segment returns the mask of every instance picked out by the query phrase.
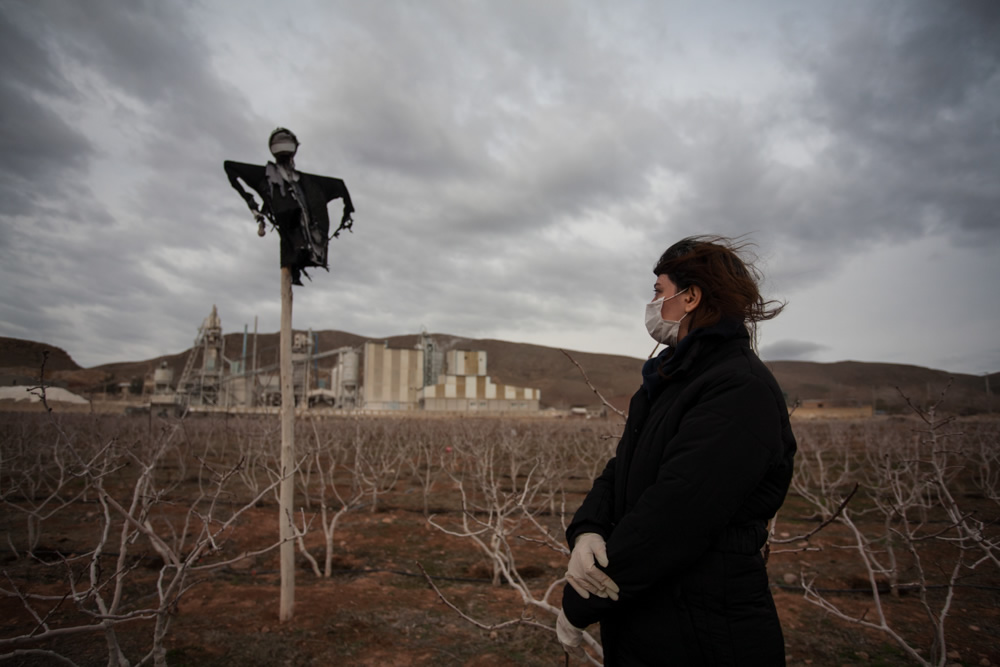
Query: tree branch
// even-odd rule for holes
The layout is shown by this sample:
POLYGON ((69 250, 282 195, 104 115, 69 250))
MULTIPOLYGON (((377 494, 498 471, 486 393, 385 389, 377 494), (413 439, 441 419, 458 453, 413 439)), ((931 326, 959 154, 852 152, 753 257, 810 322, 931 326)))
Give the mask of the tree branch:
POLYGON ((564 349, 559 349, 580 371, 586 383, 594 393, 600 400, 602 404, 613 411, 624 419, 627 419, 627 414, 623 411, 612 405, 591 382, 587 374, 581 365, 564 349))

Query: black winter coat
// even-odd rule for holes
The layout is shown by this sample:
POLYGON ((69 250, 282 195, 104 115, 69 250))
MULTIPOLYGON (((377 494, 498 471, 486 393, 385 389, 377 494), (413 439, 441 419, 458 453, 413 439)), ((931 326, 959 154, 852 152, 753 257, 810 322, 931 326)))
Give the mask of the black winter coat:
POLYGON ((616 452, 594 484, 569 527, 567 537, 571 546, 580 533, 595 532, 606 538, 609 563, 606 571, 620 587, 619 601, 593 596, 584 600, 567 584, 562 603, 569 622, 581 628, 600 621, 606 666, 627 665, 784 665, 784 643, 760 550, 768 536, 766 524, 782 504, 790 482, 796 446, 783 396, 776 380, 752 350, 743 324, 724 323, 692 332, 683 341, 649 390, 641 388, 632 398, 625 430, 616 452))

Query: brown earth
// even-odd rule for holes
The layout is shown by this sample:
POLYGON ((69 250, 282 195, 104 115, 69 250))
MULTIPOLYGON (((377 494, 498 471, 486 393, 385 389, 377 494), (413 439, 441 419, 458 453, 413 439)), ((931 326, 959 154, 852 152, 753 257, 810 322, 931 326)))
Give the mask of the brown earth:
MULTIPOLYGON (((484 563, 465 543, 429 527, 420 514, 398 509, 385 512, 353 514, 338 533, 336 571, 331 579, 318 579, 300 556, 293 620, 281 624, 278 619, 279 583, 277 554, 249 561, 206 578, 181 598, 167 642, 170 665, 459 665, 470 666, 561 665, 564 655, 552 632, 523 624, 494 630, 478 628, 445 605, 420 574, 416 561, 423 563, 449 601, 486 626, 518 619, 524 611, 519 595, 509 588, 491 586, 484 563)), ((802 569, 821 572, 826 588, 864 589, 836 551, 809 554, 774 554, 769 565, 775 599, 785 632, 788 665, 823 667, 912 664, 886 636, 838 621, 803 599, 801 591, 782 583, 784 574, 799 574, 802 569)), ((950 645, 958 656, 948 664, 1000 665, 1000 597, 996 589, 964 595, 961 606, 952 612, 950 645)), ((522 548, 518 556, 537 591, 560 576, 565 565, 561 558, 541 548, 522 548)), ((107 664, 106 648, 95 634, 62 640, 55 646, 83 666, 107 664)), ((240 530, 238 542, 260 544, 276 531, 276 508, 257 509, 240 530)), ((913 637, 926 622, 920 611, 904 602, 888 604, 892 623, 913 637)), ((141 621, 120 632, 127 656, 148 650, 151 625, 141 621)), ((12 599, 0 601, 4 635, 35 624, 12 599)), ((831 595, 836 602, 856 614, 873 613, 870 595, 861 591, 831 595)), ((539 622, 551 626, 554 619, 541 612, 527 612, 539 622)), ((40 665, 51 663, 26 658, 9 664, 40 665)), ((314 543, 312 551, 318 558, 322 548, 314 543)))
MULTIPOLYGON (((335 532, 333 577, 316 577, 305 558, 298 552, 294 619, 284 623, 278 621, 279 589, 278 554, 274 551, 201 575, 176 606, 167 642, 169 665, 549 665, 564 664, 564 655, 551 630, 554 618, 543 611, 527 609, 511 587, 491 585, 488 563, 468 539, 447 535, 430 525, 423 512, 420 486, 404 477, 380 498, 375 512, 360 508, 345 515, 335 532), (444 603, 420 573, 421 563, 450 603, 485 627, 527 618, 527 622, 493 628, 476 626, 444 603)), ((843 621, 804 599, 800 581, 813 580, 825 597, 849 614, 873 620, 877 617, 872 595, 843 526, 834 523, 806 542, 791 539, 816 528, 815 509, 793 492, 779 514, 768 572, 785 633, 788 665, 823 667, 914 664, 886 634, 843 621)), ((949 665, 1000 665, 1000 575, 987 564, 962 578, 948 617, 949 665)), ((5 550, 0 560, 4 572, 23 592, 65 595, 66 570, 60 559, 90 549, 102 514, 92 496, 47 520, 38 556, 51 564, 39 570, 36 562, 5 550)), ((220 556, 230 557, 272 543, 277 530, 277 506, 268 495, 239 521, 220 556)), ((537 598, 563 574, 566 557, 536 542, 516 540, 511 543, 518 567, 537 598)), ((889 624, 912 643, 928 646, 928 621, 911 591, 882 597, 889 624)), ((155 604, 155 581, 162 562, 142 539, 129 551, 140 556, 126 592, 130 609, 155 604)), ((98 633, 62 637, 45 646, 71 657, 80 665, 107 665, 107 649, 98 633)), ((0 638, 31 632, 39 624, 14 597, 0 597, 0 638)), ((127 656, 141 656, 151 645, 151 621, 137 621, 120 628, 120 637, 127 656)), ((457 522, 454 488, 441 480, 430 490, 430 510, 441 523, 457 522)), ((105 418, 96 434, 117 433, 125 444, 147 432, 146 419, 105 418)), ((991 526, 997 526, 996 504, 968 492, 961 501, 991 526)), ((8 507, 0 518, 0 527, 13 545, 23 543, 23 518, 8 507)), ((46 622, 55 627, 85 621, 66 603, 55 601, 46 622)), ((567 488, 567 508, 578 506, 590 482, 576 477, 567 488)), ((321 531, 314 526, 306 538, 307 549, 322 563, 324 547, 321 531)), ((201 427, 219 436, 228 423, 190 422, 184 430, 192 439, 201 427)), ((154 522, 184 516, 180 502, 161 505, 154 522)), ((193 497, 198 488, 189 468, 175 497, 193 497)), ((604 430, 614 431, 620 424, 595 422, 578 430, 591 439, 604 430)), ((49 665, 47 659, 28 656, 9 660, 14 665, 49 665)), ((942 603, 942 590, 929 592, 935 609, 942 603)), ((935 551, 924 555, 936 577, 935 551)), ((73 565, 77 577, 84 577, 83 565, 73 565)), ((315 522, 316 506, 304 510, 315 522)))

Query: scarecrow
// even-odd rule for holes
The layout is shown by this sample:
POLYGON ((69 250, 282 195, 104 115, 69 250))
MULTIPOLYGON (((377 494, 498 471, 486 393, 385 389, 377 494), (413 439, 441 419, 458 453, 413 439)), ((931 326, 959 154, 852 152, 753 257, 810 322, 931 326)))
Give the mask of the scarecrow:
POLYGON ((321 267, 329 271, 327 258, 329 238, 338 237, 341 230, 351 230, 354 209, 347 187, 341 179, 299 172, 295 169, 294 158, 300 143, 290 130, 278 127, 269 136, 269 149, 276 160, 263 166, 225 160, 224 168, 231 184, 245 200, 259 225, 257 234, 264 236, 267 221, 277 230, 280 238, 280 255, 281 267, 289 267, 294 285, 302 285, 300 275, 307 275, 306 267, 321 267), (338 198, 343 199, 343 214, 340 224, 331 236, 327 203, 338 198), (252 194, 242 188, 241 180, 257 193, 263 204, 259 207, 252 194))

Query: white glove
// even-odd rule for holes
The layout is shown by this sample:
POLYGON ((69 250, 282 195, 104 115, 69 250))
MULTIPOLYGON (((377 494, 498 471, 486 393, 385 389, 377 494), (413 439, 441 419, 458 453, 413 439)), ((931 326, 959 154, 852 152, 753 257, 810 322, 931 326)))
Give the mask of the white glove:
POLYGON ((584 658, 584 652, 582 647, 583 637, 583 630, 571 624, 565 615, 564 611, 560 609, 557 619, 556 626, 557 637, 564 649, 566 653, 578 658, 584 658))
POLYGON ((580 596, 585 599, 592 593, 602 598, 610 598, 617 601, 619 588, 612 579, 598 568, 597 563, 606 568, 608 564, 605 541, 598 533, 583 533, 577 537, 571 554, 566 576, 567 580, 580 596))

